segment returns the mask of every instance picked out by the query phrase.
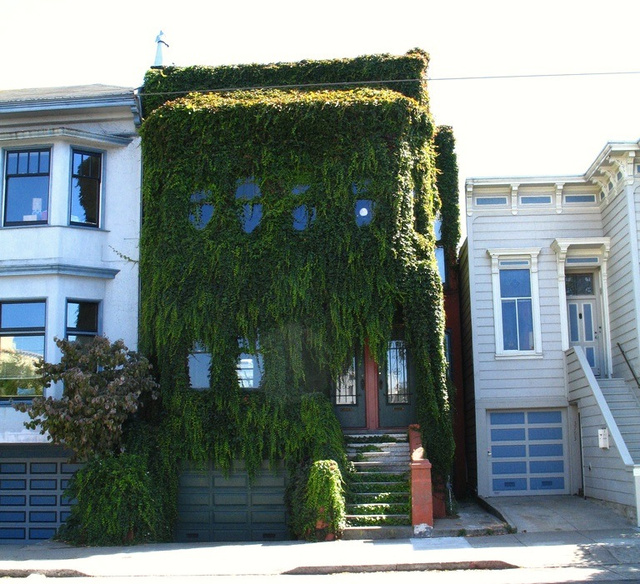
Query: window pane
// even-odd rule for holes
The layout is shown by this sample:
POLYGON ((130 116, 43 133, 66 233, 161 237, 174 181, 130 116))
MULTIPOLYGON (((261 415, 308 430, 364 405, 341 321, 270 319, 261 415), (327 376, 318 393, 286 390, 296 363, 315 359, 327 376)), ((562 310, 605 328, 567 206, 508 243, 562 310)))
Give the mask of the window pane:
POLYGON ((510 269, 508 270, 500 270, 500 280, 501 298, 531 297, 530 277, 528 269, 510 269))
POLYGON ((403 341, 399 340, 393 340, 388 344, 387 357, 387 397, 388 403, 393 403, 400 404, 409 402, 409 392, 407 374, 407 363, 405 346, 403 341))
POLYGON ((48 174, 49 170, 50 154, 48 150, 40 151, 39 166, 39 172, 43 174, 48 174))
POLYGON ((260 355, 254 355, 247 353, 242 353, 238 359, 237 368, 238 379, 240 387, 244 389, 255 389, 259 387, 262 379, 262 359, 260 355))
POLYGON ((0 336, 0 396, 29 396, 42 394, 42 383, 41 378, 37 373, 36 366, 39 360, 44 358, 44 347, 45 339, 44 335, 35 335, 31 336, 0 336))
POLYGON ((356 405, 357 401, 357 381, 358 369, 355 356, 354 356, 345 372, 338 377, 336 384, 336 394, 335 401, 336 405, 356 405))
POLYGON ((292 213, 293 217, 293 225, 294 229, 300 231, 304 230, 310 226, 315 220, 316 216, 316 212, 315 208, 311 208, 311 212, 306 205, 302 205, 295 208, 292 213))
POLYGON ((190 382, 190 387, 194 389, 205 389, 210 387, 210 380, 209 380, 211 361, 211 353, 193 351, 193 353, 189 355, 188 362, 190 382))
POLYGON ((98 334, 98 310, 99 304, 95 302, 79 302, 69 301, 67 304, 67 331, 82 332, 98 334))
POLYGON ((93 226, 97 226, 99 222, 99 217, 101 166, 101 154, 73 151, 72 186, 72 196, 70 222, 93 226))
POLYGON ((48 203, 49 177, 45 176, 20 175, 6 178, 6 198, 5 221, 9 223, 14 222, 25 222, 46 221, 48 217, 47 209, 48 203))
POLYGON ((18 169, 18 153, 14 152, 7 154, 7 174, 16 174, 18 169))
POLYGON ((191 224, 199 230, 204 229, 211 219, 214 212, 214 207, 208 200, 210 194, 203 191, 199 191, 191 196, 190 203, 190 211, 189 220, 191 224))
POLYGON ((92 179, 82 178, 77 178, 73 180, 72 192, 71 215, 71 222, 78 223, 85 223, 97 225, 98 221, 99 197, 100 184, 92 179))
POLYGON ((521 300, 517 300, 519 338, 519 350, 526 351, 534 349, 533 340, 533 330, 532 307, 531 300, 521 300))
POLYGON ((513 300, 502 300, 502 314, 503 336, 503 340, 504 350, 518 350, 518 345, 517 320, 516 315, 516 302, 513 300))
POLYGON ((443 284, 446 283, 446 269, 445 256, 445 252, 443 247, 436 247, 435 252, 436 260, 438 265, 438 269, 441 281, 443 284))
POLYGON ((570 342, 579 342, 579 329, 578 312, 578 308, 577 304, 571 303, 569 306, 569 316, 570 342))
POLYGON ((355 207, 355 211, 356 223, 359 227, 369 225, 373 219, 374 203, 371 199, 360 199, 356 201, 355 207))
POLYGON ((45 328, 45 302, 29 302, 27 303, 4 303, 0 304, 0 329, 5 330, 45 328))

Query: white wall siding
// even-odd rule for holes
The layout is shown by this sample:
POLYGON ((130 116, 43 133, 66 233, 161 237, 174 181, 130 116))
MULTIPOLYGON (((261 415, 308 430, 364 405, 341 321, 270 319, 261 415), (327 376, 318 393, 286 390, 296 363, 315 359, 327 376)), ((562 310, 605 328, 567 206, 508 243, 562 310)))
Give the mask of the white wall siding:
POLYGON ((567 379, 569 400, 578 404, 580 414, 583 461, 584 492, 586 496, 600 499, 635 509, 635 492, 632 467, 624 461, 624 451, 631 462, 622 440, 616 442, 617 427, 595 380, 590 378, 591 371, 586 369, 580 362, 575 350, 569 350, 567 357, 567 379), (612 432, 609 449, 599 448, 598 429, 609 428, 612 432), (596 397, 600 391, 600 403, 596 397))
POLYGON ((611 249, 609 259, 609 274, 608 283, 611 337, 612 341, 613 375, 631 380, 632 376, 616 343, 621 344, 628 357, 638 364, 637 309, 634 299, 634 272, 639 266, 633 266, 630 237, 632 228, 629 222, 627 191, 623 189, 603 208, 604 233, 611 238, 611 249))

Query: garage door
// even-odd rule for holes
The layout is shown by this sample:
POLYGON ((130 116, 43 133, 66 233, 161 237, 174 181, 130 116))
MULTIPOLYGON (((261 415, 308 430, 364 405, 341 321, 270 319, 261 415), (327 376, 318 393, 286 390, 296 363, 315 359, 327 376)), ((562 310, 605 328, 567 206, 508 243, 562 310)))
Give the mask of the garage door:
POLYGON ((77 465, 68 464, 65 459, 43 459, 5 458, 0 462, 0 543, 22 543, 49 539, 54 535, 58 527, 67 519, 70 508, 70 502, 63 493, 73 472, 77 469, 77 465))
POLYGON ((202 470, 186 469, 181 473, 178 500, 178 523, 176 531, 177 541, 274 541, 290 539, 288 532, 285 502, 286 470, 282 467, 273 472, 266 464, 251 482, 245 469, 238 468, 228 476, 211 468, 202 470))
POLYGON ((505 411, 489 413, 490 475, 493 495, 549 494, 568 494, 568 465, 566 455, 567 449, 565 438, 566 434, 565 414, 563 410, 539 410, 535 411, 505 411))

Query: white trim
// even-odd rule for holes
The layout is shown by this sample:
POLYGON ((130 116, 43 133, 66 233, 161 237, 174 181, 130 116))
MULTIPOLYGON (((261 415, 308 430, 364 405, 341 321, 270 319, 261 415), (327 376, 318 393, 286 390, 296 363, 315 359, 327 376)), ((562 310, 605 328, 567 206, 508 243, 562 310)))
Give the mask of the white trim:
POLYGON ((493 300, 494 326, 495 336, 495 358, 533 358, 542 356, 542 342, 540 310, 538 266, 538 257, 542 248, 506 248, 504 249, 488 249, 487 253, 491 259, 491 269, 493 300), (500 284, 500 261, 509 260, 526 259, 529 264, 532 310, 532 320, 534 339, 534 351, 508 351, 504 349, 504 340, 502 322, 502 306, 500 284))
POLYGON ((48 140, 58 138, 67 138, 75 140, 80 140, 86 143, 101 145, 109 144, 119 146, 126 146, 133 142, 135 135, 128 135, 106 134, 73 129, 62 127, 57 128, 0 133, 0 142, 20 142, 28 140, 48 140))
POLYGON ((587 257, 597 255, 600 260, 599 264, 584 265, 585 268, 599 268, 600 298, 599 306, 603 330, 602 347, 604 359, 604 368, 603 375, 611 376, 613 368, 612 349, 608 289, 608 261, 611 243, 609 237, 592 237, 588 238, 558 238, 552 243, 551 247, 556 254, 557 260, 559 304, 559 314, 560 318, 562 350, 566 351, 570 348, 569 337, 566 287, 565 282, 566 260, 569 255, 576 257, 580 256, 587 257))

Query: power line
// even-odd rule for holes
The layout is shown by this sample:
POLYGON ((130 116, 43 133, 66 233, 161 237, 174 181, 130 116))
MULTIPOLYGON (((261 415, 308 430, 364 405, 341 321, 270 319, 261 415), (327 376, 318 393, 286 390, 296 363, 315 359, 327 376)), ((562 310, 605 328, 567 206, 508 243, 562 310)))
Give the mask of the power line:
POLYGON ((640 74, 640 71, 610 71, 608 72, 556 73, 524 74, 491 75, 471 76, 449 77, 428 78, 428 81, 458 81, 508 79, 550 78, 575 77, 607 76, 626 75, 635 75, 640 74))
MULTIPOLYGON (((210 93, 244 91, 294 89, 355 86, 370 85, 379 85, 420 82, 424 79, 416 78, 407 79, 375 80, 329 82, 301 84, 237 87, 232 87, 155 92, 140 92, 140 96, 156 96, 183 95, 191 93, 210 93)), ((605 71, 603 72, 584 72, 574 73, 568 72, 558 73, 521 74, 462 76, 440 77, 429 77, 424 80, 428 82, 499 80, 553 78, 639 75, 640 71, 605 71)))

